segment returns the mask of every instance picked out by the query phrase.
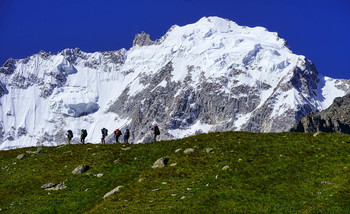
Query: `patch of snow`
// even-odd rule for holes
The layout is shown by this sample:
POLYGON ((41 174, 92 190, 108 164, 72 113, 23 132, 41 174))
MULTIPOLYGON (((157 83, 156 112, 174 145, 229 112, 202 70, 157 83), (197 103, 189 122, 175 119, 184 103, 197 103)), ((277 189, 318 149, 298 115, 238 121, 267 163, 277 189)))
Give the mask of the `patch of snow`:
POLYGON ((210 131, 213 126, 214 125, 205 124, 203 124, 199 121, 197 121, 197 122, 189 127, 190 128, 184 129, 178 129, 168 130, 168 133, 172 135, 177 138, 182 138, 187 137, 193 135, 198 132, 199 133, 207 133, 210 131))

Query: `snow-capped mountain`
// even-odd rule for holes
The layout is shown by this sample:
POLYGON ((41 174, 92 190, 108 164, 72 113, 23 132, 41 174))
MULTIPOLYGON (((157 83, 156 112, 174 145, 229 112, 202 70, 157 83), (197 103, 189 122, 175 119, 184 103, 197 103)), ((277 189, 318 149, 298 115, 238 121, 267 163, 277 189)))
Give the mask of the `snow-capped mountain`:
POLYGON ((202 132, 229 130, 244 130, 256 132, 279 132, 288 130, 305 115, 311 111, 319 111, 328 107, 335 97, 342 96, 349 92, 349 81, 333 79, 320 75, 311 61, 300 55, 293 54, 283 39, 261 27, 252 28, 238 25, 234 22, 216 17, 204 17, 195 23, 184 26, 172 26, 162 38, 152 41, 146 33, 136 35, 132 49, 91 53, 86 53, 78 49, 66 49, 57 54, 41 52, 25 59, 15 60, 10 58, 0 69, 0 149, 41 145, 58 145, 66 142, 65 134, 68 129, 73 130, 77 142, 82 128, 87 129, 88 133, 87 142, 100 143, 102 127, 109 129, 109 141, 112 141, 112 131, 119 127, 123 131, 127 128, 131 129, 131 142, 146 142, 151 139, 150 126, 155 123, 160 126, 162 140, 178 138, 202 132))

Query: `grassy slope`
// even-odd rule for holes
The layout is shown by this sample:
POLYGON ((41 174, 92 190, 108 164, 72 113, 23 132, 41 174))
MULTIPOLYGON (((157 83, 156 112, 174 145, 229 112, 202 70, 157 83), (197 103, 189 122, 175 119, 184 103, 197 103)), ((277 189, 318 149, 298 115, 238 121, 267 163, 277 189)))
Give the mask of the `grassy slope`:
POLYGON ((312 134, 296 133, 258 134, 242 132, 225 132, 199 135, 180 140, 136 145, 123 145, 119 144, 109 145, 75 145, 60 147, 44 147, 38 155, 27 155, 23 160, 16 160, 17 155, 37 148, 26 148, 0 152, 0 205, 1 213, 81 213, 87 212, 96 213, 155 213, 207 213, 240 212, 291 212, 312 213, 317 212, 350 213, 350 135, 320 133, 316 138, 312 134), (68 188, 57 191, 45 191, 40 188, 44 183, 64 181, 68 188), (159 169, 151 169, 152 164, 160 157, 170 158, 169 164, 177 162, 176 166, 159 169), (74 175, 70 172, 79 164, 87 164, 92 168, 84 175, 74 175), (103 195, 119 185, 123 186, 122 190, 104 201, 103 195), (195 148, 195 152, 191 154, 174 153, 177 148, 195 148), (213 153, 206 153, 205 148, 214 148, 213 153), (225 165, 229 166, 229 170, 221 170, 225 165), (104 173, 103 177, 95 177, 99 173, 104 173), (112 163, 120 157, 120 163, 112 163), (122 150, 128 146, 132 147, 128 150, 122 150), (141 182, 137 182, 141 178, 145 179, 141 182))

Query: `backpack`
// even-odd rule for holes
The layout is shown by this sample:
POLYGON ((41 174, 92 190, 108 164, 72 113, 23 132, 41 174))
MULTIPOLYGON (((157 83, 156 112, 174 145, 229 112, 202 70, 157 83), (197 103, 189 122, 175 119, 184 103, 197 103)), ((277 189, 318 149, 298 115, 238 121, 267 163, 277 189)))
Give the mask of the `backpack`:
POLYGON ((115 135, 118 136, 122 135, 121 131, 118 129, 115 130, 115 135))
POLYGON ((107 136, 108 134, 108 130, 104 128, 102 130, 101 128, 102 135, 107 136))
POLYGON ((68 130, 67 134, 68 132, 68 138, 73 138, 73 132, 70 130, 68 130))
POLYGON ((87 136, 87 132, 86 129, 82 129, 81 132, 82 137, 86 137, 87 136))
POLYGON ((154 126, 154 131, 155 135, 160 135, 160 133, 159 129, 157 125, 154 126))

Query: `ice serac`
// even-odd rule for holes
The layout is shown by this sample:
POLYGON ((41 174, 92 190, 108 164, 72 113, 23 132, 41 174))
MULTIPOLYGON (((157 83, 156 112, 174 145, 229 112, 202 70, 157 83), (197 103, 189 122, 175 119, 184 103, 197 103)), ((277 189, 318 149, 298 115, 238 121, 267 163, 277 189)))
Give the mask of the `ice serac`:
POLYGON ((73 143, 78 141, 79 130, 83 128, 88 132, 87 142, 100 143, 101 128, 106 127, 111 135, 107 138, 107 142, 113 142, 112 130, 129 128, 131 132, 130 142, 147 142, 153 139, 150 130, 151 126, 156 123, 160 128, 162 140, 179 138, 204 132, 231 130, 243 130, 257 132, 275 132, 288 131, 294 124, 311 111, 316 112, 328 108, 336 96, 343 96, 349 92, 349 81, 334 79, 320 75, 311 61, 300 55, 293 54, 285 40, 261 27, 252 28, 238 25, 234 22, 217 17, 204 17, 195 23, 180 27, 176 25, 172 26, 164 36, 153 42, 147 33, 136 34, 132 48, 126 50, 86 53, 78 49, 66 49, 56 54, 41 52, 25 59, 16 60, 10 59, 0 69, 0 150, 27 146, 64 144, 66 140, 64 134, 69 129, 74 131, 73 143))

